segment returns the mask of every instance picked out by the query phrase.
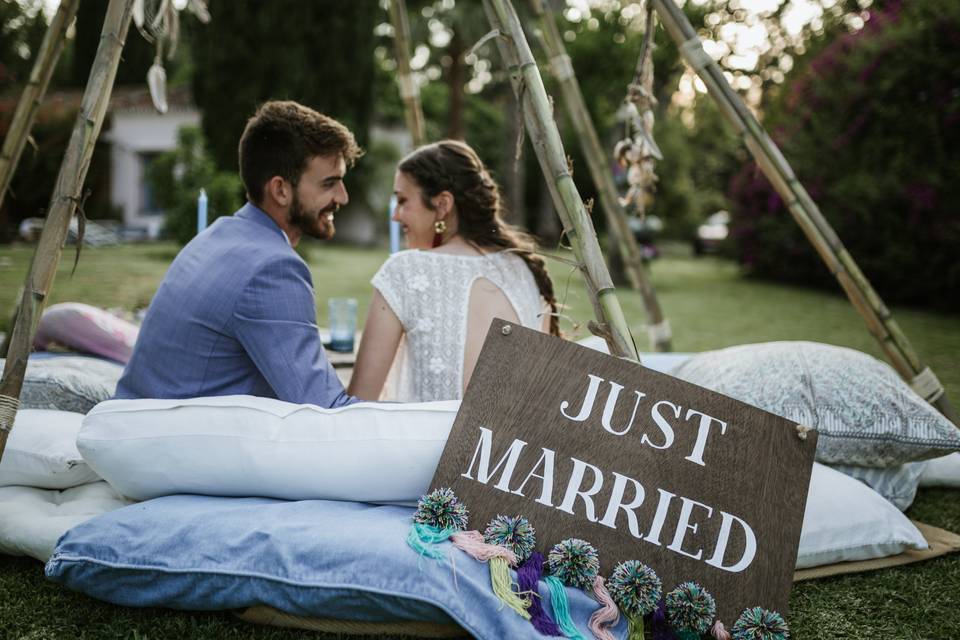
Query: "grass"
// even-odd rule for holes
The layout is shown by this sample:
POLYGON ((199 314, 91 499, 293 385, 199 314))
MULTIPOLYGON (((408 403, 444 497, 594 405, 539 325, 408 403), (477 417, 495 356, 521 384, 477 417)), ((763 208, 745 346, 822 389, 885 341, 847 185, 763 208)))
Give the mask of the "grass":
MULTIPOLYGON (((842 295, 783 286, 741 278, 736 265, 717 259, 667 255, 652 266, 652 276, 662 305, 674 331, 674 351, 699 351, 750 342, 777 340, 815 340, 859 349, 880 357, 880 351, 857 314, 842 295)), ((960 558, 959 554, 905 567, 797 584, 792 593, 790 620, 794 638, 892 639, 943 640, 957 637, 960 620, 960 558)), ((0 556, 0 638, 240 638, 273 639, 337 637, 247 625, 227 614, 117 608, 45 582, 40 565, 32 560, 0 556)), ((49 302, 74 300, 106 307, 133 308, 147 304, 176 250, 171 244, 85 249, 76 275, 69 277, 72 256, 66 254, 49 302)), ((955 404, 960 402, 960 317, 894 307, 894 315, 920 355, 937 373, 955 404)), ((321 323, 325 322, 325 298, 348 295, 358 297, 362 319, 369 299, 369 280, 385 256, 381 251, 332 246, 309 249, 321 323)), ((908 516, 960 533, 960 493, 946 490, 922 490, 908 516)), ((0 328, 9 318, 33 248, 0 247, 0 328)), ((560 262, 549 264, 565 314, 586 323, 591 308, 577 276, 560 262)), ((640 296, 626 290, 619 297, 641 349, 647 349, 640 296)), ((563 330, 573 337, 587 336, 585 328, 564 321, 563 330)))

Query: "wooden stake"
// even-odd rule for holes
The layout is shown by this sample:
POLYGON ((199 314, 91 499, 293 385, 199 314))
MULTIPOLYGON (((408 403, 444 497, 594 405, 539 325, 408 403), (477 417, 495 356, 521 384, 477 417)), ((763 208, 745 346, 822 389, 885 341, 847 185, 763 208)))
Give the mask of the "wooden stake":
POLYGON ((558 31, 553 13, 541 0, 531 0, 535 12, 540 18, 544 47, 551 62, 551 69, 560 86, 564 102, 582 148, 608 224, 608 229, 617 241, 632 288, 640 293, 647 313, 651 345, 654 350, 661 352, 670 351, 671 335, 648 274, 643 266, 640 249, 629 227, 626 213, 620 203, 607 157, 602 149, 570 60, 558 31))
POLYGON ((72 216, 81 196, 81 190, 106 113, 123 46, 131 20, 133 0, 110 0, 104 22, 100 42, 85 90, 81 106, 51 199, 45 224, 26 278, 17 321, 12 329, 8 356, 0 384, 0 460, 15 418, 28 358, 38 322, 55 275, 72 216))
POLYGON ((80 0, 63 0, 47 29, 39 50, 27 84, 24 89, 15 111, 0 154, 0 207, 2 207, 5 196, 29 136, 39 107, 42 102, 66 40, 66 31, 75 18, 80 0))
POLYGON ((717 63, 705 52, 695 31, 680 8, 671 0, 651 0, 662 21, 686 61, 700 77, 726 117, 743 137, 746 145, 760 168, 783 200, 788 209, 837 280, 898 373, 920 394, 960 428, 957 414, 947 398, 941 385, 931 370, 923 364, 890 312, 800 182, 778 148, 727 81, 717 63))
POLYGON ((511 75, 512 86, 522 106, 526 128, 568 239, 581 269, 599 325, 592 328, 605 339, 611 354, 639 361, 639 354, 633 340, 600 249, 592 222, 573 181, 557 126, 553 119, 552 108, 535 61, 525 37, 518 16, 509 0, 484 0, 484 7, 493 28, 499 31, 501 37, 496 38, 501 55, 511 75))
POLYGON ((411 135, 414 148, 419 147, 426 143, 424 119, 419 94, 419 89, 410 67, 410 33, 405 0, 389 0, 389 12, 390 20, 394 29, 394 47, 397 66, 397 78, 400 94, 403 101, 408 130, 411 135))

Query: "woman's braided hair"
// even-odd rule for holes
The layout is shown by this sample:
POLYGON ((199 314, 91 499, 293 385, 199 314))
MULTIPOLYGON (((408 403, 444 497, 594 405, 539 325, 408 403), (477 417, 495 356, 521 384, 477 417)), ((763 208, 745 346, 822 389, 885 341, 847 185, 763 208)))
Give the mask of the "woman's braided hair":
POLYGON ((457 209, 458 231, 468 242, 478 247, 512 250, 523 259, 533 275, 542 296, 551 308, 550 331, 551 335, 559 335, 556 301, 552 282, 546 270, 543 258, 535 253, 537 244, 529 234, 503 221, 503 209, 499 189, 475 151, 468 144, 454 140, 443 140, 417 149, 401 161, 398 169, 412 179, 421 189, 425 207, 432 209, 431 199, 446 190, 452 194, 457 209))

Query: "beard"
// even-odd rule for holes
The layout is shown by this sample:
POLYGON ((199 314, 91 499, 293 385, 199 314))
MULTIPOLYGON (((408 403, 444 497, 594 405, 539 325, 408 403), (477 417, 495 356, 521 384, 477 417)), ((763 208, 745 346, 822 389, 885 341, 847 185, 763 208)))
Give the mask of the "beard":
POLYGON ((299 229, 303 235, 323 240, 331 239, 335 234, 335 228, 332 215, 339 209, 339 204, 333 203, 324 208, 313 211, 306 210, 302 205, 295 190, 289 213, 289 220, 291 225, 299 229))

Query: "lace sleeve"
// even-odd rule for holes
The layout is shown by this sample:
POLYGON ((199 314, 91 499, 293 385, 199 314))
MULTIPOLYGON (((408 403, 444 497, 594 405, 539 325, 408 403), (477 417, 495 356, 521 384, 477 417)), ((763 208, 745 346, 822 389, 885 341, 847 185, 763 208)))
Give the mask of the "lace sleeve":
POLYGON ((409 275, 409 269, 412 257, 409 251, 404 251, 392 255, 380 268, 370 281, 373 287, 377 289, 389 305, 403 326, 408 327, 409 315, 406 308, 406 297, 404 293, 405 278, 409 275))

